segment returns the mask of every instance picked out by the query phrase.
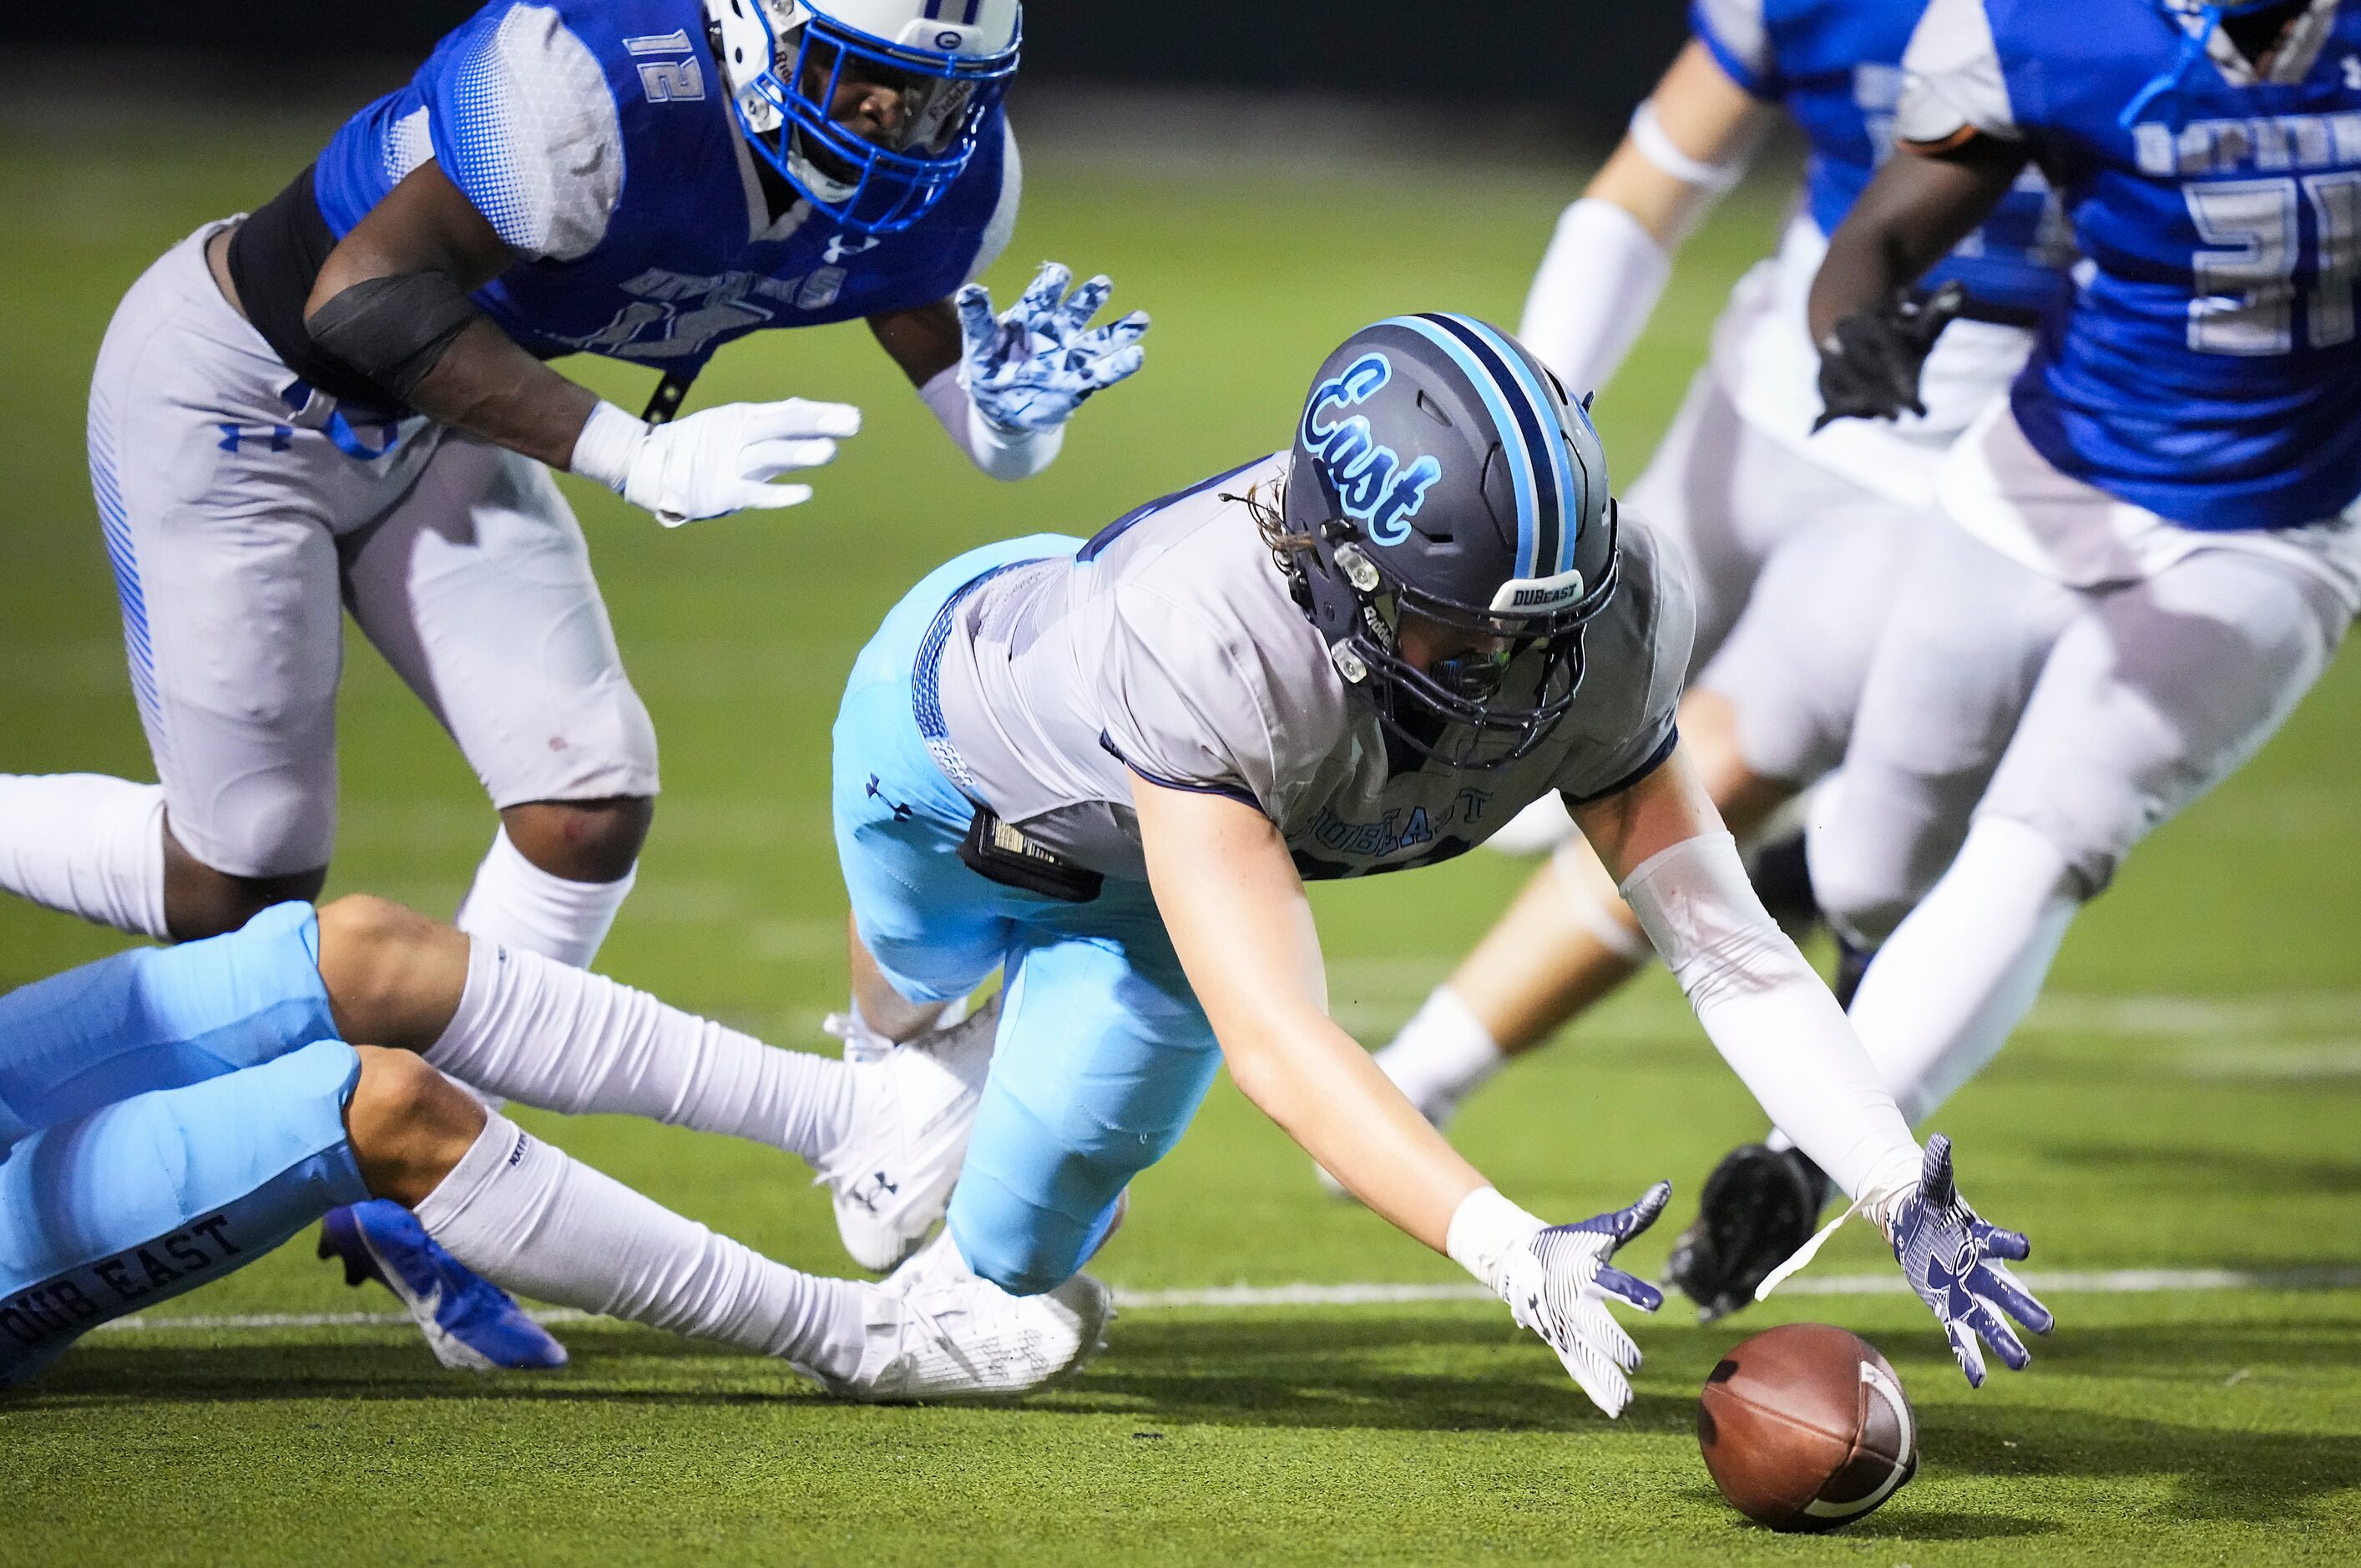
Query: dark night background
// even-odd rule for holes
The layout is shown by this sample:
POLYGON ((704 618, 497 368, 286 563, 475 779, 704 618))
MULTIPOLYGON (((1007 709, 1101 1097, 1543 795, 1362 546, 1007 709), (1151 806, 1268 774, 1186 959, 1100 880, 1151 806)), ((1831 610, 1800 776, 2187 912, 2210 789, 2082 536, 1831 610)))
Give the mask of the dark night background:
MULTIPOLYGON (((1615 5, 1601 0, 1488 0, 1460 5, 1418 0, 1038 0, 1028 7, 1026 76, 1036 82, 1299 89, 1419 101, 1423 107, 1463 104, 1476 113, 1532 112, 1538 130, 1593 137, 1616 131, 1686 32, 1680 0, 1615 5)), ((189 71, 244 82, 256 68, 368 59, 394 61, 423 57, 441 33, 475 8, 465 0, 423 0, 390 6, 284 0, 120 0, 105 6, 0 6, 0 49, 184 55, 189 71)))

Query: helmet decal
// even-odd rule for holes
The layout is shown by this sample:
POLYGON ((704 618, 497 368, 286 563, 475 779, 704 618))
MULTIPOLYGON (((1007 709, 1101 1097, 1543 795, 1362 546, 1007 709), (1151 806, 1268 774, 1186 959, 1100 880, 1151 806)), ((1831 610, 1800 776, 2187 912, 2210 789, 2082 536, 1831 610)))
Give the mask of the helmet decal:
POLYGON ((1409 537, 1409 519, 1417 513, 1427 490, 1444 476, 1441 464, 1433 455, 1422 455, 1406 466, 1393 447, 1376 442, 1367 418, 1356 413, 1340 420, 1328 417, 1344 408, 1363 402, 1392 379, 1392 363, 1383 353, 1367 353, 1314 389, 1302 415, 1301 439, 1335 498, 1343 514, 1367 525, 1372 543, 1392 546, 1409 537))
POLYGON ((1616 595, 1617 521, 1598 433, 1542 364, 1505 333, 1463 315, 1436 313, 1391 317, 1353 334, 1322 363, 1294 428, 1289 481, 1265 530, 1276 564, 1347 689, 1377 716, 1391 767, 1414 766, 1414 757, 1481 772, 1531 753, 1571 710, 1583 676, 1583 630, 1616 595), (1403 640, 1411 622, 1455 634, 1450 645, 1403 640))

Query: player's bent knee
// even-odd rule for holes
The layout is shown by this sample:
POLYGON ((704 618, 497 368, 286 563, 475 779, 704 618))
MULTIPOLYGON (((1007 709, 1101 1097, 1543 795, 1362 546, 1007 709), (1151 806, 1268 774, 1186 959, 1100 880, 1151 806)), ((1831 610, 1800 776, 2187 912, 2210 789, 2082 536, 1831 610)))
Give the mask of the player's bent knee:
POLYGON ((527 861, 547 873, 568 881, 594 883, 614 883, 630 873, 638 858, 653 822, 654 799, 648 796, 631 796, 594 801, 538 801, 505 808, 500 815, 510 839, 527 861))
POLYGON ((482 1131, 487 1113, 472 1097, 419 1058, 407 1052, 367 1046, 356 1047, 362 1068, 346 1110, 346 1123, 354 1157, 371 1194, 410 1205, 422 1201, 449 1172, 482 1131))
POLYGON ((422 1049, 432 1042, 409 1037, 420 1025, 422 981, 434 965, 457 964, 464 973, 467 938, 390 900, 354 894, 324 906, 318 911, 320 974, 344 1031, 357 1041, 422 1049))
POLYGON ((236 931, 266 908, 286 902, 309 902, 315 898, 325 883, 326 867, 278 876, 246 878, 214 871, 168 840, 165 883, 166 927, 173 941, 194 941, 236 931))

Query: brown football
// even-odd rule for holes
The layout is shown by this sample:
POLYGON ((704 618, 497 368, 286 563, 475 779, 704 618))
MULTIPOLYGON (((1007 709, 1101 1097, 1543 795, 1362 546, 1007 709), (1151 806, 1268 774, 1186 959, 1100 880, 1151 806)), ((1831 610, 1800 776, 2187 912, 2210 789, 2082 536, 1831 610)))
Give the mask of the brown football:
POLYGON ((1829 1530, 1874 1510, 1909 1481, 1916 1466, 1916 1420, 1897 1376, 1875 1347, 1846 1330, 1825 1324, 1795 1324, 1760 1332, 1730 1351, 1708 1376, 1701 1396, 1697 1431, 1705 1463, 1725 1498, 1751 1519, 1782 1531, 1829 1530))

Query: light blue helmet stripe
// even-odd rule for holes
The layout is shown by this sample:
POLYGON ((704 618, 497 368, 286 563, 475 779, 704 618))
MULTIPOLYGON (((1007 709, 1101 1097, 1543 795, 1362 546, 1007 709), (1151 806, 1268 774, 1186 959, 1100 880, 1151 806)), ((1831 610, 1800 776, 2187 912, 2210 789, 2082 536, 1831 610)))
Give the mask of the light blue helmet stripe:
POLYGON ((1537 521, 1536 487, 1532 458, 1520 421, 1510 410, 1510 391, 1452 332, 1435 322, 1405 314, 1378 324, 1411 330, 1443 348, 1465 374, 1477 392, 1499 433, 1508 459, 1518 521, 1517 577, 1527 578, 1541 575, 1535 568, 1537 521))
POLYGON ((1583 492, 1576 484, 1566 444, 1563 438, 1556 403, 1521 353, 1497 330, 1477 320, 1451 312, 1448 319, 1464 326, 1492 347, 1522 390, 1542 436, 1558 512, 1554 521, 1557 547, 1554 565, 1537 565, 1532 576, 1557 575, 1573 569, 1581 523, 1587 510, 1581 503, 1583 492))

